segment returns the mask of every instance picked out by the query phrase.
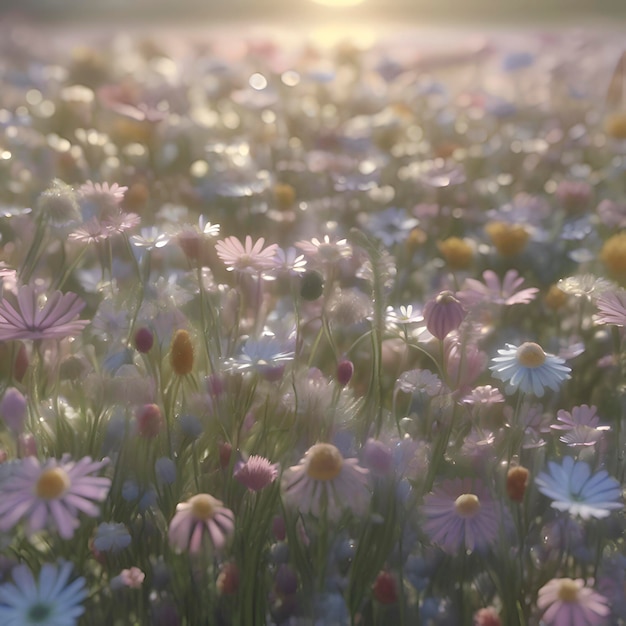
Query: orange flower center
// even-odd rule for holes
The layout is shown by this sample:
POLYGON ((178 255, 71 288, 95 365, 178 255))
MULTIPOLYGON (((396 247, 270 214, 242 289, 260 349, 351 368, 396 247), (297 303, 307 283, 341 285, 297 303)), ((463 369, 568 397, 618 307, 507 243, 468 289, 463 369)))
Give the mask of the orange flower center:
POLYGON ((174 373, 180 376, 184 376, 188 374, 192 371, 194 362, 194 348, 188 331, 182 329, 176 331, 172 340, 170 355, 170 362, 174 373))
POLYGON ((578 601, 578 595, 579 587, 576 582, 570 579, 562 579, 558 593, 558 598, 564 602, 572 603, 578 601))
POLYGON ((455 511, 460 517, 467 518, 474 517, 479 510, 481 505, 478 497, 473 494, 461 494, 455 501, 455 511))
POLYGON ((52 468, 43 472, 37 481, 35 489, 36 494, 39 498, 47 500, 57 499, 67 491, 71 483, 67 472, 61 468, 52 468))
POLYGON ((546 361, 546 355, 542 348, 537 343, 531 342, 525 342, 517 349, 516 356, 517 360, 523 367, 530 368, 535 368, 540 366, 546 361))
POLYGON ((341 454, 337 448, 330 444, 321 443, 315 445, 310 448, 307 454, 307 473, 312 479, 322 481, 328 481, 332 480, 338 476, 341 470, 344 460, 341 454))
POLYGON ((207 520, 214 516, 215 510, 221 503, 210 495, 206 494, 199 494, 193 497, 188 501, 191 505, 191 514, 198 520, 207 520))

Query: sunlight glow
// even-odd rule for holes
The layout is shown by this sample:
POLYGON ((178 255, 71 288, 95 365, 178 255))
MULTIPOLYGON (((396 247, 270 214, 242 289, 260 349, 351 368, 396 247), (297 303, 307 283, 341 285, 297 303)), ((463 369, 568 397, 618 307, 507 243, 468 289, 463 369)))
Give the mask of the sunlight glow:
POLYGON ((314 2, 325 6, 334 7, 340 7, 355 6, 360 4, 364 2, 364 0, 311 0, 314 2))

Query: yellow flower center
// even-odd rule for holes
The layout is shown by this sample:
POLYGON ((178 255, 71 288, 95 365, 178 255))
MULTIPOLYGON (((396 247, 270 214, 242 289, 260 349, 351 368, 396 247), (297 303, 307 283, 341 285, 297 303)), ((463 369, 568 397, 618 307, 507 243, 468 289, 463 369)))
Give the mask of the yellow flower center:
POLYGON ((574 580, 570 579, 562 579, 558 593, 558 598, 564 602, 572 603, 578 601, 578 595, 579 587, 574 580))
POLYGON ((523 251, 529 239, 529 233, 523 226, 504 222, 494 221, 496 222, 490 222, 486 225, 485 229, 496 249, 501 256, 507 257, 511 257, 516 255, 523 251))
POLYGON ((198 520, 207 520, 213 517, 215 510, 221 503, 210 495, 206 494, 199 494, 190 498, 189 502, 191 505, 191 515, 198 520))
POLYGON ((341 454, 337 448, 330 444, 321 443, 311 447, 307 453, 307 473, 311 479, 322 481, 328 481, 332 480, 338 476, 341 470, 344 460, 341 454))
POLYGON ((622 232, 607 239, 602 248, 600 255, 601 260, 611 273, 617 277, 622 279, 626 277, 626 232, 622 232))
POLYGON ((35 489, 37 496, 42 499, 49 500, 56 499, 63 495, 70 486, 71 482, 67 473, 63 468, 52 468, 43 472, 37 481, 35 489))
POLYGON ((537 343, 531 342, 525 342, 517 350, 516 357, 521 366, 528 368, 535 368, 540 366, 546 361, 546 355, 542 348, 537 343))
POLYGON ((467 518, 474 517, 479 510, 481 505, 478 497, 473 494, 461 494, 455 501, 455 511, 460 517, 467 518))
POLYGON ((473 259, 474 253, 472 246, 461 238, 455 237, 451 237, 438 243, 438 247, 439 251, 445 260, 452 269, 467 269, 471 264, 473 259))

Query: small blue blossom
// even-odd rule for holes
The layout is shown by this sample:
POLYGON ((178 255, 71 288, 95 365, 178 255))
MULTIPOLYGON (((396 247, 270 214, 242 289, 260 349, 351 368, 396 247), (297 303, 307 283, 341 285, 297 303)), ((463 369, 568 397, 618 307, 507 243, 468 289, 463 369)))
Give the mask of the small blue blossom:
POLYGON ((159 457, 155 463, 155 473, 159 483, 168 485, 174 483, 176 479, 176 467, 174 462, 169 457, 159 457))
POLYGON ((118 552, 129 546, 131 542, 131 536, 125 525, 120 523, 109 523, 103 522, 97 527, 93 543, 94 547, 101 552, 118 552))
POLYGON ((537 476, 535 480, 540 492, 553 500, 551 506, 560 511, 566 511, 575 516, 579 516, 583 519, 596 518, 605 518, 614 510, 623 509, 621 486, 619 482, 608 474, 606 470, 601 470, 592 475, 589 464, 582 461, 576 461, 571 457, 565 457, 560 465, 555 462, 548 462, 549 472, 543 472, 537 476))

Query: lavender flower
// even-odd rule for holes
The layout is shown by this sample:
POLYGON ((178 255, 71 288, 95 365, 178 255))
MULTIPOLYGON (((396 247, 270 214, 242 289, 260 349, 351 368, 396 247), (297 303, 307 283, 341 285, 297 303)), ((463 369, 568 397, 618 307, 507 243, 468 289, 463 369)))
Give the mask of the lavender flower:
POLYGON ((26 518, 26 528, 29 535, 44 529, 50 521, 63 539, 71 539, 79 526, 78 513, 82 512, 92 517, 98 516, 99 508, 95 503, 103 501, 107 496, 111 482, 109 478, 91 475, 108 464, 108 459, 95 462, 88 456, 73 462, 69 455, 64 455, 61 460, 51 459, 42 464, 34 457, 24 458, 9 480, 4 480, 0 485, 0 530, 7 531, 13 528, 21 519, 26 518))
POLYGON ((0 341, 23 339, 37 340, 42 339, 58 339, 78 334, 88 325, 89 321, 76 319, 86 304, 74 293, 63 293, 56 291, 46 297, 41 294, 31 285, 23 285, 18 289, 16 301, 11 302, 6 296, 0 303, 0 341))
POLYGON ((434 543, 450 554, 457 554, 463 549, 468 550, 483 549, 491 545, 497 540, 500 521, 497 507, 483 483, 466 479, 445 480, 425 497, 420 511, 425 518, 422 528, 434 543))

